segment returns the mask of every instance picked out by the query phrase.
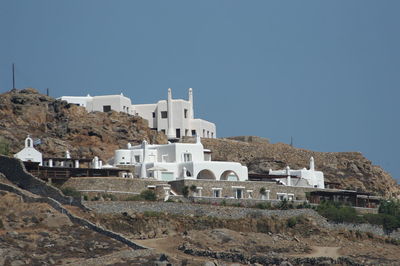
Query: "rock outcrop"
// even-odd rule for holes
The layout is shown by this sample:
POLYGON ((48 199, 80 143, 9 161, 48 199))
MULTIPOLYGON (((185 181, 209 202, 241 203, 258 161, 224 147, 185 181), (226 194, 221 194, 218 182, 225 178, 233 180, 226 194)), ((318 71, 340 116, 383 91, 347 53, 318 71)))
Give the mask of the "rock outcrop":
POLYGON ((10 143, 10 152, 15 153, 23 148, 24 140, 28 134, 35 138, 40 138, 42 144, 35 147, 47 156, 54 156, 63 157, 66 150, 70 151, 73 157, 91 158, 97 156, 104 160, 110 159, 114 155, 114 150, 125 146, 127 142, 139 143, 144 139, 153 143, 166 143, 166 138, 164 134, 149 129, 147 121, 140 117, 112 111, 107 113, 99 112, 88 113, 85 108, 81 107, 40 94, 34 89, 25 89, 23 90, 13 90, 0 95, 0 135, 10 143))
POLYGON ((354 189, 372 192, 387 197, 396 197, 400 196, 400 187, 392 177, 379 166, 374 165, 359 152, 317 152, 296 148, 286 144, 280 143, 272 144, 265 142, 240 141, 229 139, 205 139, 201 141, 205 147, 212 150, 212 156, 213 160, 226 161, 234 161, 239 162, 247 166, 250 173, 268 173, 269 169, 277 170, 282 169, 288 165, 293 169, 308 168, 310 156, 315 157, 316 169, 324 172, 326 181, 331 182, 339 183, 342 188, 354 189))

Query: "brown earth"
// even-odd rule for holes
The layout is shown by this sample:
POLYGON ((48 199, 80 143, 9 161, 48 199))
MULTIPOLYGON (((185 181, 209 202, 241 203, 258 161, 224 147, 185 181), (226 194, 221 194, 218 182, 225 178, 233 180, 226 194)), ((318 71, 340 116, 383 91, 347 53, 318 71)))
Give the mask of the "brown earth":
MULTIPOLYGON (((396 265, 400 258, 400 245, 396 242, 392 243, 389 239, 358 231, 334 230, 320 227, 314 217, 301 216, 296 219, 295 225, 289 226, 287 219, 273 217, 264 217, 237 219, 221 219, 204 216, 198 217, 171 215, 164 213, 152 213, 147 215, 138 213, 122 214, 95 214, 92 218, 95 222, 115 231, 123 233, 143 245, 153 248, 165 254, 170 258, 179 261, 185 261, 190 265, 201 265, 200 262, 214 259, 209 257, 193 256, 184 253, 179 247, 201 251, 209 251, 222 253, 241 254, 247 257, 264 256, 284 258, 301 258, 330 257, 334 259, 341 257, 346 257, 357 263, 363 264, 396 265)), ((214 261, 220 265, 228 260, 219 259, 214 261)))
POLYGON ((41 138, 42 144, 35 147, 47 156, 55 156, 64 157, 65 151, 69 149, 72 157, 91 158, 98 156, 103 160, 109 160, 114 154, 114 150, 123 147, 129 142, 138 143, 145 139, 153 143, 166 143, 166 138, 164 134, 149 129, 147 121, 138 116, 133 116, 112 111, 107 113, 99 112, 88 113, 85 108, 74 105, 40 94, 34 89, 26 89, 22 90, 13 90, 0 95, 0 136, 9 141, 11 153, 15 153, 24 147, 24 140, 29 133, 34 138, 41 138))
POLYGON ((81 226, 72 223, 67 216, 58 212, 48 205, 44 203, 27 203, 23 201, 21 197, 13 193, 0 191, 0 265, 62 265, 66 264, 79 265, 90 265, 90 260, 96 260, 98 265, 122 265, 119 263, 124 263, 137 261, 136 256, 140 255, 143 263, 139 264, 127 264, 132 265, 153 265, 153 262, 158 260, 160 255, 154 252, 133 251, 125 245, 112 239, 81 226))

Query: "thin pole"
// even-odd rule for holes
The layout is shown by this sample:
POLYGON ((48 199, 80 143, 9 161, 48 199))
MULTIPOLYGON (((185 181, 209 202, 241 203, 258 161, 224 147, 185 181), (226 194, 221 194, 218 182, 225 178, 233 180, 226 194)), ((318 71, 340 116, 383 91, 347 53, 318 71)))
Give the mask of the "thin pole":
POLYGON ((13 85, 13 89, 15 89, 15 65, 13 62, 12 67, 12 73, 13 85))

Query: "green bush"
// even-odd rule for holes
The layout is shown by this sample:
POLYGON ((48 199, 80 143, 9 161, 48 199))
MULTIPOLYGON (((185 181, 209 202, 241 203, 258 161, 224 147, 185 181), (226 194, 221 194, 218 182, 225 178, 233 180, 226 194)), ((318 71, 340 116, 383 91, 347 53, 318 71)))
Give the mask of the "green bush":
POLYGON ((3 155, 9 156, 10 154, 10 145, 8 141, 2 136, 0 136, 0 154, 3 155))
POLYGON ((303 203, 296 206, 297 209, 312 208, 311 204, 306 201, 303 202, 303 203))
POLYGON ((380 204, 378 212, 384 214, 392 215, 393 216, 400 217, 400 201, 398 200, 384 200, 386 201, 381 201, 380 204))
POLYGON ((293 203, 288 201, 289 200, 283 199, 285 200, 280 201, 278 205, 276 207, 277 209, 284 210, 293 209, 294 207, 293 203))
POLYGON ((272 209, 272 206, 270 202, 267 202, 263 203, 259 203, 255 205, 256 208, 261 209, 272 209))
POLYGON ((292 217, 288 219, 287 222, 287 226, 291 228, 293 228, 298 222, 298 221, 297 217, 292 217))
POLYGON ((363 216, 359 216, 354 208, 349 206, 341 206, 339 203, 335 202, 327 201, 323 201, 317 208, 317 212, 329 220, 338 223, 348 222, 349 223, 359 223, 364 222, 363 216))
POLYGON ((151 201, 156 201, 157 199, 156 193, 152 190, 145 190, 140 193, 140 197, 144 200, 151 201))
POLYGON ((80 198, 81 196, 81 192, 80 192, 75 189, 70 187, 65 187, 67 188, 63 188, 62 191, 64 195, 69 196, 76 198, 80 198))
POLYGON ((184 197, 188 197, 189 193, 189 187, 188 186, 184 186, 182 189, 182 194, 184 197))
POLYGON ((197 188, 197 186, 195 185, 191 185, 190 187, 190 191, 195 192, 196 192, 197 188))
POLYGON ((110 199, 112 201, 116 201, 117 199, 117 197, 115 195, 111 194, 104 194, 101 196, 105 199, 110 199))
POLYGON ((163 214, 162 213, 154 211, 144 211, 144 213, 143 213, 145 217, 159 217, 163 214))
POLYGON ((133 196, 129 196, 124 199, 126 201, 139 201, 143 200, 141 196, 139 195, 135 195, 133 196))

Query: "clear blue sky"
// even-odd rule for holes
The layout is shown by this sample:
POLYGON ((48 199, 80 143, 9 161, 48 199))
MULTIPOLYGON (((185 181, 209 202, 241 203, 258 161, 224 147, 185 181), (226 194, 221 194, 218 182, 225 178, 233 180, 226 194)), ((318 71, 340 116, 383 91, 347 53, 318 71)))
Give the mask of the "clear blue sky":
POLYGON ((150 103, 166 97, 168 87, 172 88, 174 98, 187 97, 187 88, 194 87, 195 112, 198 117, 216 122, 218 136, 253 135, 267 137, 273 142, 289 142, 292 135, 295 146, 320 151, 359 151, 391 173, 395 178, 400 179, 400 129, 398 104, 400 96, 400 1, 337 0, 333 1, 217 1, 71 1, 22 1, 0 0, 0 91, 11 89, 11 63, 16 62, 17 88, 34 87, 45 93, 45 88, 50 88, 51 96, 124 93, 136 103, 150 103))

